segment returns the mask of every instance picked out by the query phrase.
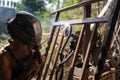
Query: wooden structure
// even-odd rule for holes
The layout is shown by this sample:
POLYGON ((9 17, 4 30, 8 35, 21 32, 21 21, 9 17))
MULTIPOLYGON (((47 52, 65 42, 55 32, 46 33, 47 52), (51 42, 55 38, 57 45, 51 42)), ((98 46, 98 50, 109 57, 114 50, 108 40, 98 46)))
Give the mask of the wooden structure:
MULTIPOLYGON (((96 71, 94 76, 95 78, 95 80, 100 80, 101 75, 103 72, 104 64, 108 54, 110 50, 111 44, 112 46, 111 42, 113 39, 113 35, 116 27, 118 31, 119 26, 116 26, 116 24, 118 17, 120 13, 120 0, 108 0, 107 2, 100 13, 100 14, 93 18, 91 16, 91 6, 94 2, 95 3, 105 0, 86 0, 77 4, 61 9, 54 12, 51 14, 55 14, 55 22, 53 25, 53 26, 49 39, 47 43, 47 46, 45 50, 46 61, 43 67, 41 75, 41 80, 74 80, 74 71, 79 53, 79 48, 84 49, 82 52, 82 56, 81 68, 80 73, 78 78, 77 76, 77 80, 88 80, 89 72, 89 58, 92 53, 93 50, 95 45, 92 44, 94 44, 98 41, 96 40, 97 36, 97 29, 101 27, 100 23, 106 23, 106 31, 105 31, 103 40, 101 40, 100 50, 98 53, 99 57, 97 60, 96 71), (78 19, 63 21, 59 21, 60 12, 61 13, 72 9, 79 8, 77 7, 82 7, 84 8, 84 12, 83 19, 78 19), (77 43, 74 50, 70 50, 67 55, 64 55, 65 51, 64 53, 65 48, 69 42, 72 34, 72 31, 73 25, 83 25, 82 29, 80 31, 78 38, 77 43), (113 7, 111 10, 111 12, 109 15, 105 15, 105 14, 107 10, 110 5, 114 6, 113 7), (71 56, 72 56, 70 65, 65 69, 64 64, 69 60, 71 56), (91 25, 95 29, 91 30, 90 29, 91 25), (62 37, 57 37, 60 36, 62 37), (84 38, 84 43, 83 41, 84 38), (115 5, 112 5, 113 4, 115 5), (66 73, 68 74, 65 74, 66 73)), ((104 80, 103 78, 102 80, 104 80)))
POLYGON ((106 72, 101 75, 101 80, 116 80, 115 77, 115 68, 110 69, 112 70, 106 72))

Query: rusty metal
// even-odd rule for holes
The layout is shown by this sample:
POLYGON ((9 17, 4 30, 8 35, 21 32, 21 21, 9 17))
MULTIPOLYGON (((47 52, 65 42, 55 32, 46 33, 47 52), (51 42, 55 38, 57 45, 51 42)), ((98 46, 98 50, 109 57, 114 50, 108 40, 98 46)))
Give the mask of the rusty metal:
MULTIPOLYGON (((89 58, 90 52, 91 51, 92 47, 91 45, 94 39, 94 38, 96 35, 95 35, 97 30, 97 26, 95 26, 95 31, 94 32, 92 32, 92 35, 90 41, 89 41, 90 46, 88 45, 87 50, 84 51, 87 51, 86 54, 84 56, 85 56, 85 60, 84 60, 83 67, 82 67, 82 71, 81 72, 82 74, 81 77, 79 78, 80 80, 88 80, 86 78, 88 78, 88 77, 84 77, 85 74, 87 76, 87 73, 88 73, 88 68, 87 68, 87 64, 90 64, 88 63, 88 58, 89 58), (93 36, 95 36, 93 37, 93 36), (92 39, 93 38, 93 39, 92 39), (87 69, 87 70, 86 70, 87 69)), ((99 15, 97 16, 100 17, 104 15, 112 0, 109 0, 99 15)), ((96 24, 97 25, 97 24, 96 24)), ((87 36, 86 36, 87 37, 87 36)))
POLYGON ((63 64, 60 63, 63 61, 63 50, 65 49, 66 45, 67 44, 69 39, 71 36, 72 30, 72 26, 68 24, 65 24, 64 35, 65 38, 66 36, 66 39, 63 44, 59 53, 59 60, 58 67, 55 74, 55 79, 58 80, 62 80, 63 74, 64 74, 63 69, 64 71, 63 67, 63 64), (59 79, 56 77, 58 77, 58 73, 60 70, 61 67, 62 69, 62 71, 61 71, 59 79))
POLYGON ((68 76, 68 80, 72 80, 73 78, 74 67, 76 59, 78 52, 78 48, 82 46, 80 44, 82 43, 81 39, 82 41, 83 32, 85 28, 86 27, 83 27, 80 33, 78 41, 74 54, 71 66, 70 67, 68 76))
MULTIPOLYGON (((51 43, 53 38, 54 33, 56 29, 56 26, 53 26, 53 28, 51 32, 49 41, 47 42, 47 46, 45 50, 45 56, 47 57, 50 46, 51 43)), ((60 14, 59 12, 56 13, 55 22, 57 22, 60 14)))
MULTIPOLYGON (((69 26, 65 27, 65 29, 63 30, 61 39, 59 45, 58 49, 56 53, 57 53, 55 57, 53 66, 52 71, 51 71, 49 80, 52 80, 55 69, 59 55, 61 54, 63 50, 65 48, 63 47, 62 46, 62 43, 63 45, 64 46, 67 44, 65 43, 64 45, 63 43, 63 41, 65 37, 65 32, 68 27, 69 26), (63 49, 60 49, 62 48, 63 48, 63 49)), ((66 39, 69 39, 69 35, 68 38, 66 39)), ((69 28, 71 27, 70 25, 69 28)), ((71 31, 70 32, 71 34, 71 31)))
POLYGON ((46 78, 49 67, 53 54, 53 53, 57 40, 60 29, 60 27, 58 27, 58 29, 53 43, 52 49, 50 51, 50 58, 48 59, 48 63, 46 65, 45 70, 43 76, 43 80, 47 79, 46 78))
MULTIPOLYGON (((82 69, 81 73, 82 73, 80 78, 78 79, 81 80, 88 80, 83 76, 86 75, 88 73, 88 69, 87 65, 89 64, 89 58, 91 51, 93 47, 93 45, 92 45, 94 42, 94 38, 96 37, 97 29, 99 24, 97 23, 95 26, 95 28, 91 35, 90 40, 88 44, 85 57, 82 69)), ((88 76, 87 77, 88 79, 88 76)))
MULTIPOLYGON (((79 3, 75 5, 70 6, 56 11, 51 14, 57 13, 57 15, 54 25, 53 23, 53 28, 51 32, 50 39, 47 44, 46 51, 45 50, 46 59, 48 54, 50 51, 50 57, 48 63, 46 62, 45 70, 43 74, 43 80, 62 80, 62 79, 64 72, 64 65, 67 60, 73 55, 72 63, 71 64, 69 68, 68 73, 67 80, 73 80, 73 76, 75 67, 76 66, 75 64, 77 60, 79 48, 83 48, 83 44, 85 46, 84 49, 84 51, 82 51, 82 55, 84 55, 82 66, 81 70, 82 69, 80 77, 77 79, 82 80, 86 80, 88 79, 88 75, 85 79, 84 75, 87 75, 89 62, 89 56, 92 54, 90 54, 96 41, 93 39, 97 37, 97 30, 99 23, 108 23, 108 26, 106 27, 110 27, 106 33, 105 39, 103 41, 101 49, 102 55, 103 56, 100 56, 98 64, 98 68, 97 69, 99 73, 96 72, 95 79, 95 80, 99 80, 99 79, 101 75, 102 71, 100 71, 101 63, 103 68, 104 61, 105 63, 106 56, 110 47, 111 43, 110 43, 112 39, 113 32, 115 28, 115 26, 114 28, 116 22, 119 10, 118 4, 116 8, 114 9, 110 9, 113 11, 111 15, 104 16, 105 13, 113 0, 108 0, 106 4, 103 9, 97 17, 91 18, 90 16, 91 10, 90 12, 90 6, 91 4, 97 2, 102 1, 104 0, 86 0, 84 1, 79 3), (69 55, 63 59, 60 60, 60 56, 63 56, 63 51, 65 47, 62 47, 66 44, 64 42, 65 35, 64 37, 64 32, 63 30, 61 38, 56 49, 57 50, 56 52, 54 51, 55 47, 56 42, 57 44, 58 37, 60 33, 60 31, 59 30, 67 23, 71 25, 79 25, 84 24, 84 25, 79 35, 79 37, 77 43, 76 49, 72 51, 72 50, 68 53, 69 55), (86 9, 84 10, 89 11, 87 13, 86 11, 86 16, 82 19, 69 20, 65 21, 58 21, 58 20, 60 13, 61 12, 62 12, 76 8, 80 7, 84 6, 86 9), (91 28, 90 24, 93 23, 94 23, 95 28, 92 32, 92 34, 91 35, 90 26, 91 28), (48 71, 50 64, 51 61, 52 63, 52 57, 54 61, 51 71, 50 69, 50 72, 48 71), (85 39, 86 38, 85 42, 83 42, 84 34, 85 31, 86 33, 85 39), (56 30, 57 32, 56 36, 53 36, 55 33, 56 30), (58 32, 56 28, 56 27, 58 26, 58 32), (60 72, 60 74, 58 77, 58 72, 60 72), (87 7, 88 7, 87 5, 89 5, 89 7, 88 9, 87 7), (51 43, 53 43, 53 44, 51 47, 51 43), (60 71, 61 68, 61 73, 60 71), (48 74, 49 73, 51 74, 48 74), (58 78, 59 77, 61 78, 58 78)), ((118 2, 120 5, 119 1, 120 2, 119 0, 115 1, 118 2)), ((66 42, 68 42, 67 40, 66 42)))
MULTIPOLYGON (((46 58, 48 54, 49 49, 52 41, 54 32, 55 32, 56 26, 53 26, 53 28, 51 32, 50 37, 47 43, 47 46, 45 50, 45 55, 44 53, 45 57, 45 61, 46 63, 46 58)), ((44 67, 44 63, 43 65, 42 63, 40 71, 37 73, 39 74, 37 80, 40 80, 41 79, 44 67)), ((57 12, 55 18, 55 22, 59 20, 58 19, 60 14, 61 13, 57 12)))
POLYGON ((57 53, 54 60, 55 61, 53 65, 52 71, 51 71, 49 80, 52 80, 54 73, 55 68, 59 54, 63 41, 64 37, 64 33, 63 33, 60 41, 58 49, 56 53, 57 53))
POLYGON ((109 22, 107 21, 111 18, 108 16, 104 16, 100 17, 90 18, 78 19, 65 21, 59 21, 54 23, 53 25, 56 26, 60 26, 65 24, 66 23, 70 24, 71 25, 77 25, 91 23, 98 23, 99 22, 104 23, 109 22))

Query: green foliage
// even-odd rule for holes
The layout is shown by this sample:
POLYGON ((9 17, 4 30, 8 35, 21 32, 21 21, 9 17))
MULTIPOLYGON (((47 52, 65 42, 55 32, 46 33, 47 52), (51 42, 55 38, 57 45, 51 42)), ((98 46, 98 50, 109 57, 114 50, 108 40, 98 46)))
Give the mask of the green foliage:
POLYGON ((45 4, 44 0, 22 0, 21 3, 17 3, 17 9, 19 10, 23 10, 33 13, 36 11, 41 11, 39 12, 43 14, 46 10, 45 5, 45 4))
MULTIPOLYGON (((64 12, 62 12, 60 16, 62 18, 59 20, 70 20, 83 18, 83 8, 77 8, 64 12)), ((62 5, 63 8, 69 6, 76 4, 82 0, 63 0, 63 7, 62 5)), ((78 27, 74 27, 77 28, 73 30, 80 30, 80 28, 78 27)), ((77 24, 76 26, 78 26, 77 24)))
POLYGON ((17 12, 21 10, 25 10, 25 5, 19 2, 17 3, 16 4, 16 10, 17 12))
MULTIPOLYGON (((73 9, 69 11, 63 12, 60 14, 59 20, 67 20, 78 19, 83 18, 83 8, 75 8, 77 9, 73 9)), ((63 0, 63 2, 60 1, 62 0, 46 0, 48 1, 54 5, 55 5, 56 5, 56 8, 56 9, 63 8, 67 7, 68 6, 76 4, 81 1, 83 0, 63 0), (56 4, 56 2, 58 4, 60 5, 57 5, 56 4), (62 7, 58 6, 61 5, 62 5, 62 7)), ((81 28, 81 24, 79 27, 77 24, 73 30, 74 31, 80 30, 81 28)))
POLYGON ((48 2, 54 4, 58 1, 60 0, 47 0, 48 2))
POLYGON ((66 7, 77 3, 83 1, 81 0, 63 0, 63 7, 66 7))
POLYGON ((0 39, 0 48, 9 43, 8 42, 7 40, 0 39))

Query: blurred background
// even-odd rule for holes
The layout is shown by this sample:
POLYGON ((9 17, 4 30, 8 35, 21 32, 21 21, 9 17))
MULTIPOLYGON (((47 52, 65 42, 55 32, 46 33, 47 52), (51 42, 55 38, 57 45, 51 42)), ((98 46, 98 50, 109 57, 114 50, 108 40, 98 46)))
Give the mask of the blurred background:
MULTIPOLYGON (((7 41, 8 35, 6 27, 7 20, 13 17, 15 17, 15 16, 17 12, 22 10, 27 11, 35 15, 40 20, 42 27, 42 31, 44 36, 42 40, 44 41, 49 35, 50 32, 52 27, 52 23, 54 20, 54 16, 53 16, 50 14, 51 12, 67 6, 77 3, 83 0, 0 0, 0 47, 3 47, 1 46, 7 43, 7 41)), ((78 14, 82 14, 78 12, 74 12, 78 10, 74 10, 74 11, 68 13, 63 15, 62 13, 61 16, 61 20, 62 18, 67 19, 71 19, 71 17, 77 17, 77 15, 78 14), (68 15, 72 13, 73 14, 75 13, 76 15, 72 16, 70 16, 68 15)))

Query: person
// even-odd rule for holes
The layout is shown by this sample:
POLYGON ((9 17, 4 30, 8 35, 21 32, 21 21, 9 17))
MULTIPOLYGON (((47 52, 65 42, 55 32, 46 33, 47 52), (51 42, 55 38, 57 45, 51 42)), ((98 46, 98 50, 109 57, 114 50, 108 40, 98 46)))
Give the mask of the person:
POLYGON ((9 44, 5 46, 0 49, 0 80, 29 80, 38 73, 38 72, 41 67, 41 65, 44 61, 44 54, 42 57, 39 50, 41 47, 41 43, 42 31, 40 23, 36 17, 32 14, 28 12, 25 11, 21 11, 17 13, 15 17, 8 20, 7 25, 8 32, 10 36, 10 38, 8 40, 9 44))

